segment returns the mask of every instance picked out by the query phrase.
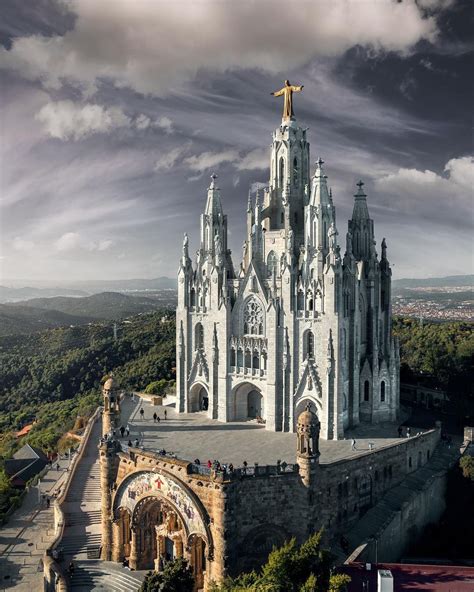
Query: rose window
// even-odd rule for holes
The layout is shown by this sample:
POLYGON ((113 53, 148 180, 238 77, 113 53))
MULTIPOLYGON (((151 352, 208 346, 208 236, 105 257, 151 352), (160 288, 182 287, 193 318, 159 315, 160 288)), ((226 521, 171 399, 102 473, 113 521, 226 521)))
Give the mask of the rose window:
POLYGON ((246 303, 244 311, 244 334, 257 335, 263 335, 263 313, 261 305, 253 298, 246 303))

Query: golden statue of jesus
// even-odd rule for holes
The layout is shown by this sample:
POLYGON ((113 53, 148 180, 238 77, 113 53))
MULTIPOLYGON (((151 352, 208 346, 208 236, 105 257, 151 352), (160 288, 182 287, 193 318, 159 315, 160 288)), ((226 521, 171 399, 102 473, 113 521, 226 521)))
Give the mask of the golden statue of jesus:
POLYGON ((299 92, 303 90, 304 85, 299 86, 291 85, 289 81, 285 79, 285 86, 278 91, 272 92, 271 95, 276 96, 280 96, 284 95, 283 120, 290 119, 294 116, 292 100, 292 96, 293 92, 299 92))

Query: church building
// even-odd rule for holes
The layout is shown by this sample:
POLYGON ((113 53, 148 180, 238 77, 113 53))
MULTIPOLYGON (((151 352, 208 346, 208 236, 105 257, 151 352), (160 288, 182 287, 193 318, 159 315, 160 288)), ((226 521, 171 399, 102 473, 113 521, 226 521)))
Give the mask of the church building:
POLYGON ((287 82, 275 95, 284 95, 285 103, 282 121, 273 133, 268 186, 249 197, 246 211, 247 229, 241 261, 233 261, 228 244, 227 223, 216 175, 212 175, 204 211, 201 216, 199 244, 194 262, 190 258, 188 240, 185 234, 178 276, 177 337, 177 399, 180 412, 206 412, 208 417, 224 422, 254 420, 265 424, 267 430, 295 432, 297 418, 309 402, 321 425, 321 438, 342 439, 346 429, 362 422, 372 423, 395 420, 399 409, 399 350, 391 331, 391 271, 384 238, 377 253, 373 221, 370 216, 363 182, 357 183, 352 216, 348 223, 344 246, 337 229, 334 198, 321 158, 312 170, 306 128, 300 126, 293 114, 292 93, 302 89, 287 82))

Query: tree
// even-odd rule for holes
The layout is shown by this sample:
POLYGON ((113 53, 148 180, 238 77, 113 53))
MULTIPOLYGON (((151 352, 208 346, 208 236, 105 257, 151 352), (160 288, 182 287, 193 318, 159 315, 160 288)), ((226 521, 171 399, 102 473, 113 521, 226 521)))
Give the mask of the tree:
POLYGON ((161 572, 148 572, 139 592, 193 592, 194 586, 194 576, 186 560, 181 557, 167 563, 161 572))
POLYGON ((268 557, 267 561, 260 571, 240 575, 236 578, 228 578, 221 584, 213 584, 210 592, 329 592, 342 592, 350 578, 339 574, 331 575, 331 554, 321 546, 322 536, 322 530, 310 536, 302 545, 298 545, 295 539, 286 542, 279 548, 274 548, 268 557))
POLYGON ((474 482, 474 457, 470 455, 466 455, 461 458, 459 463, 464 477, 474 482))
POLYGON ((164 379, 160 379, 162 380, 155 381, 148 384, 145 390, 145 393, 149 394, 158 395, 162 395, 167 387, 168 383, 169 382, 164 379))

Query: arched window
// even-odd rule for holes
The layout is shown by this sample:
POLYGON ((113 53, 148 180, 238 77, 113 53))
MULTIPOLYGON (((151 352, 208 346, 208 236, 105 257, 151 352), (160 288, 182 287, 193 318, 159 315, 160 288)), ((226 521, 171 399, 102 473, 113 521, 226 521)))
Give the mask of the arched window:
POLYGON ((195 349, 199 349, 204 347, 204 331, 203 327, 201 323, 197 323, 195 327, 195 349))
POLYGON ((268 254, 267 261, 267 268, 268 276, 272 276, 275 271, 276 274, 278 267, 278 260, 276 255, 274 251, 273 250, 268 254))
POLYGON ((304 295, 303 291, 299 290, 297 296, 297 310, 300 311, 304 310, 304 295))
POLYGON ((259 356, 258 351, 254 350, 252 358, 252 367, 255 369, 259 369, 260 364, 259 363, 259 356))
POLYGON ((281 224, 284 224, 284 214, 285 213, 281 212, 281 224))
POLYGON ((314 307, 313 296, 311 291, 310 290, 307 294, 307 306, 309 311, 313 311, 314 307))
POLYGON ((364 401, 369 401, 370 387, 369 381, 367 379, 364 383, 364 401))
POLYGON ((257 335, 263 335, 263 313, 262 308, 258 301, 254 298, 250 298, 245 304, 244 313, 244 334, 257 335))
POLYGON ((251 368, 251 354, 250 350, 246 350, 245 353, 245 367, 247 368, 251 368))
POLYGON ((308 357, 313 358, 314 356, 314 336, 312 332, 313 331, 307 330, 304 336, 304 353, 305 357, 308 357))
POLYGON ((239 348, 237 352, 237 366, 240 368, 244 367, 243 366, 243 353, 242 349, 239 348))
POLYGON ((298 188, 299 180, 299 176, 298 161, 296 157, 295 156, 293 163, 293 182, 296 188, 297 186, 298 188))
POLYGON ((385 400, 385 381, 382 381, 380 385, 380 398, 381 402, 384 402, 385 400))
POLYGON ((194 288, 192 288, 190 294, 190 306, 194 307, 196 303, 196 293, 194 288))
POLYGON ((262 352, 261 361, 261 366, 264 371, 266 371, 267 367, 267 356, 266 352, 262 352))
POLYGON ((279 163, 279 173, 280 187, 283 188, 284 184, 284 159, 285 158, 281 157, 279 163))
POLYGON ((234 348, 231 348, 230 353, 230 365, 233 367, 237 366, 236 365, 236 352, 234 348))

